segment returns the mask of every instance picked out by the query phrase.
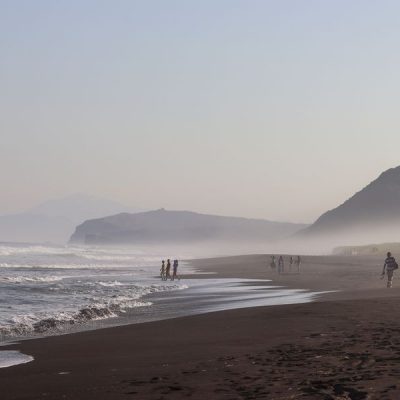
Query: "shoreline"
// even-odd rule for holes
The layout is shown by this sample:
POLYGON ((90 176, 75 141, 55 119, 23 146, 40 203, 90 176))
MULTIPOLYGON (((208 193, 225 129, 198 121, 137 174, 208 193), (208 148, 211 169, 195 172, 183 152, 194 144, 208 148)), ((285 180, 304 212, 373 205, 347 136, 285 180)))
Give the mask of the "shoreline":
MULTIPOLYGON (((237 309, 151 322, 113 327, 71 334, 24 341, 3 348, 7 350, 18 350, 35 358, 33 362, 0 370, 0 382, 5 399, 35 399, 43 397, 50 399, 121 399, 203 398, 207 394, 213 399, 234 398, 286 399, 293 398, 328 399, 342 398, 359 399, 381 399, 400 398, 400 389, 396 385, 399 373, 395 354, 400 353, 400 342, 397 338, 400 325, 393 317, 396 313, 400 290, 396 287, 391 290, 382 289, 383 281, 376 281, 376 260, 335 257, 305 257, 300 275, 283 274, 273 282, 300 287, 307 281, 313 289, 319 283, 324 290, 334 290, 343 287, 342 291, 325 295, 310 303, 237 309)), ((274 273, 265 267, 265 254, 192 261, 193 266, 205 272, 216 270, 221 277, 258 279, 263 273, 265 278, 274 273)))
MULTIPOLYGON (((263 277, 251 279, 243 276, 233 277, 225 276, 217 271, 204 271, 193 265, 199 260, 182 261, 182 269, 186 272, 173 283, 182 284, 186 287, 148 293, 137 300, 144 305, 129 309, 117 315, 71 323, 58 321, 54 327, 48 322, 49 329, 29 332, 25 334, 4 336, 0 342, 0 346, 7 346, 10 342, 41 339, 53 336, 67 335, 87 331, 163 320, 232 309, 287 304, 298 304, 311 301, 322 293, 294 287, 291 288, 276 284, 273 279, 263 277)), ((158 276, 152 276, 155 285, 160 281, 158 276)), ((174 281, 168 281, 169 285, 174 281)), ((46 320, 42 321, 47 324, 46 320)))

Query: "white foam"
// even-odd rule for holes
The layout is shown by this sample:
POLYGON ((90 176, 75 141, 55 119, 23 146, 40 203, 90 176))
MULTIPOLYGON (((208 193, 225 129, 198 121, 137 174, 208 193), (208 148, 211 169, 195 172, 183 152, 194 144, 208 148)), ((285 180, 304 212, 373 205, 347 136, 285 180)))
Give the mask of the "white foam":
POLYGON ((136 261, 136 257, 132 256, 109 255, 86 254, 80 254, 81 257, 91 260, 106 261, 114 261, 112 262, 119 261, 136 261))
MULTIPOLYGON (((61 246, 0 244, 0 291, 2 295, 2 302, 0 312, 0 342, 13 337, 34 335, 46 332, 58 332, 71 326, 95 320, 116 317, 134 308, 151 306, 152 302, 146 300, 144 296, 158 292, 186 289, 188 285, 182 285, 179 281, 171 282, 160 281, 157 277, 161 261, 167 255, 133 249, 123 249, 88 247, 65 247, 61 246)), ((185 272, 189 273, 193 270, 185 266, 185 272)), ((183 258, 177 255, 169 258, 183 258)))
POLYGON ((28 246, 14 246, 16 247, 10 246, 0 245, 0 255, 5 256, 27 254, 51 254, 55 255, 60 254, 62 255, 71 253, 71 249, 62 247, 49 247, 36 245, 28 246))
POLYGON ((0 351, 0 368, 4 368, 16 365, 23 364, 33 361, 34 359, 32 356, 21 353, 18 351, 10 350, 6 350, 4 351, 0 351))
POLYGON ((99 284, 101 286, 108 287, 123 286, 124 284, 118 281, 112 281, 106 282, 108 281, 102 282, 104 281, 98 281, 97 284, 99 284))
POLYGON ((0 282, 15 283, 21 283, 25 282, 32 283, 47 283, 59 281, 63 279, 63 277, 57 276, 34 277, 21 276, 17 276, 15 277, 2 277, 0 278, 0 282))

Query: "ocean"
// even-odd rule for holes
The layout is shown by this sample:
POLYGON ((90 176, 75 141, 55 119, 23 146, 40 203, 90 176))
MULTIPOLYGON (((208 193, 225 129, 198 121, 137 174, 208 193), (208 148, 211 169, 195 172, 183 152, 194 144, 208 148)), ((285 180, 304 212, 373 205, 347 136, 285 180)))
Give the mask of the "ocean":
POLYGON ((157 276, 162 255, 145 253, 139 250, 129 249, 111 249, 13 244, 0 244, 0 341, 18 337, 28 337, 64 331, 93 320, 101 320, 121 316, 128 310, 143 307, 150 307, 152 302, 143 298, 152 293, 179 290, 187 288, 185 283, 178 281, 161 281, 157 276))
POLYGON ((179 259, 190 258, 189 254, 163 254, 148 250, 115 248, 56 246, 0 243, 0 344, 22 339, 74 332, 86 329, 95 329, 108 326, 150 321, 236 308, 310 302, 317 293, 280 287, 267 280, 226 279, 197 271, 181 260, 178 273, 187 274, 186 278, 173 281, 161 281, 159 274, 162 259, 179 259))

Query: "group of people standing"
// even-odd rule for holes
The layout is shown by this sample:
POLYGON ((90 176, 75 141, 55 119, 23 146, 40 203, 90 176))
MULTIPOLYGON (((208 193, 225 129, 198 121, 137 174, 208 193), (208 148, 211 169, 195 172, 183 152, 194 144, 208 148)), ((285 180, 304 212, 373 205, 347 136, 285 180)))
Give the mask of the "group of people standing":
MULTIPOLYGON (((295 260, 294 256, 290 256, 289 263, 289 272, 292 272, 292 267, 294 263, 297 268, 297 273, 300 273, 301 257, 298 255, 295 260)), ((281 254, 278 259, 278 273, 280 274, 284 273, 285 264, 283 256, 281 254)), ((276 261, 275 255, 271 255, 271 260, 270 267, 275 270, 277 266, 276 261)))
POLYGON ((162 263, 160 271, 160 275, 162 280, 165 281, 169 279, 172 280, 179 279, 177 274, 178 266, 178 261, 177 259, 173 260, 172 269, 172 275, 171 272, 171 260, 169 259, 168 258, 166 264, 164 259, 163 261, 162 259, 162 263))

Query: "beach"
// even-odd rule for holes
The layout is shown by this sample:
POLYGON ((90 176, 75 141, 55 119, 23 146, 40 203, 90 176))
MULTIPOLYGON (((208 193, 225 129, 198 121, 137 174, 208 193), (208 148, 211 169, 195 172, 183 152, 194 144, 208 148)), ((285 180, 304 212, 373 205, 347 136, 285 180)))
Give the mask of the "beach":
POLYGON ((274 284, 288 288, 324 292, 314 297, 313 302, 262 307, 241 308, 108 328, 24 341, 3 348, 6 350, 17 350, 34 358, 33 362, 0 369, 1 399, 182 399, 186 398, 241 399, 400 399, 400 387, 397 383, 400 375, 400 323, 397 318, 400 289, 395 276, 394 287, 388 290, 379 278, 383 260, 375 257, 343 257, 333 256, 303 257, 299 275, 293 265, 291 273, 286 262, 284 274, 280 275, 270 268, 268 255, 249 255, 190 261, 190 265, 204 273, 203 278, 270 279, 274 284))

